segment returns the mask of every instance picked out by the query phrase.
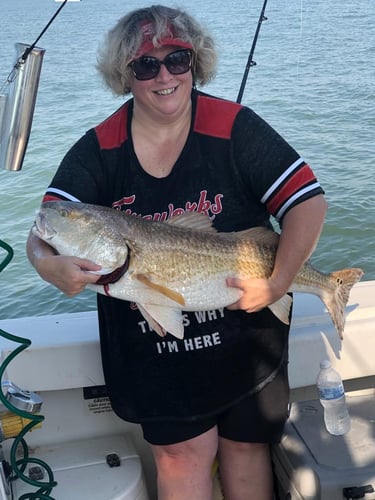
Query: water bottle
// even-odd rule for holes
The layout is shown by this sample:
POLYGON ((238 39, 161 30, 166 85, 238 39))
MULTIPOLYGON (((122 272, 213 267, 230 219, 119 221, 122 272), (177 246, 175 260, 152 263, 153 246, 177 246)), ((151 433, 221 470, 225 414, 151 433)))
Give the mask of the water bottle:
POLYGON ((331 434, 336 435, 342 435, 348 432, 350 428, 350 416, 346 405, 344 387, 339 373, 333 369, 329 360, 324 360, 320 362, 320 371, 317 378, 317 385, 320 401, 324 410, 324 420, 327 431, 331 434))

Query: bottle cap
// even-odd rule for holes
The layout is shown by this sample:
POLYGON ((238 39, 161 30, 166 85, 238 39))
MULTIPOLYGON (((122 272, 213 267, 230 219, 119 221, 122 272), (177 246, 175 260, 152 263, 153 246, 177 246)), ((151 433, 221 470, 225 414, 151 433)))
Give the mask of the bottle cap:
POLYGON ((325 369, 331 367, 331 363, 330 360, 326 359, 320 361, 320 368, 325 369))

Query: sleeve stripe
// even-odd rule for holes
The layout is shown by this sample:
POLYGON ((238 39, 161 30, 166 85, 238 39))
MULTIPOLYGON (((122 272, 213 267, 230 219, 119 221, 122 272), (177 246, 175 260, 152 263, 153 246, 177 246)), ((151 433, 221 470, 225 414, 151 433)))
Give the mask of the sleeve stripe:
POLYGON ((300 165, 304 162, 303 158, 298 158, 271 186, 262 197, 261 202, 265 204, 269 200, 272 195, 284 181, 286 179, 296 170, 298 169, 300 165))
POLYGON ((310 185, 309 185, 302 189, 297 192, 291 197, 283 204, 275 215, 276 220, 280 220, 291 205, 293 205, 296 200, 303 197, 305 194, 315 190, 319 190, 319 192, 323 192, 320 185, 317 181, 310 185))
POLYGON ((52 195, 45 194, 42 199, 42 203, 46 202, 55 201, 61 201, 61 198, 56 196, 52 195))
POLYGON ((48 193, 53 193, 57 195, 61 198, 62 197, 67 200, 72 201, 79 202, 81 201, 77 198, 62 190, 55 188, 49 187, 46 192, 46 195, 44 196, 48 196, 48 193))
POLYGON ((314 174, 308 165, 304 164, 304 166, 292 175, 283 185, 279 185, 279 190, 274 192, 272 197, 269 197, 266 204, 269 212, 273 214, 283 205, 285 201, 289 199, 301 190, 315 182, 317 181, 314 174))

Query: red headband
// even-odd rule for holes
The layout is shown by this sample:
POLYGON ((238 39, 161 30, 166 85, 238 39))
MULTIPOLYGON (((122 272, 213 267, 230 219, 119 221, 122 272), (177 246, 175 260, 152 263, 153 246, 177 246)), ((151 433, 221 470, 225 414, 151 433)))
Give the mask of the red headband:
MULTIPOLYGON (((154 33, 152 23, 145 23, 141 28, 143 35, 143 41, 136 55, 136 58, 140 57, 147 53, 155 48, 152 40, 154 33)), ((172 30, 169 30, 170 35, 158 41, 157 47, 166 46, 174 46, 187 49, 193 49, 192 44, 183 40, 179 38, 175 38, 172 33, 172 30)))

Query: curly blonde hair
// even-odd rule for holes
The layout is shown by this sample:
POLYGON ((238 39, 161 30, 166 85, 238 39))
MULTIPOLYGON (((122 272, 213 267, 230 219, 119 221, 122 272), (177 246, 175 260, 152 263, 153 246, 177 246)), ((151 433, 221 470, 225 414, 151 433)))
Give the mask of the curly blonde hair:
POLYGON ((141 27, 151 22, 153 30, 152 43, 156 48, 161 40, 172 36, 192 45, 193 63, 192 69, 194 83, 203 86, 215 77, 217 57, 213 39, 197 21, 184 11, 160 5, 153 6, 134 10, 123 17, 116 24, 107 34, 103 45, 98 49, 97 62, 97 67, 108 87, 117 95, 125 95, 131 92, 130 86, 133 76, 129 63, 138 55, 145 38, 141 27))

